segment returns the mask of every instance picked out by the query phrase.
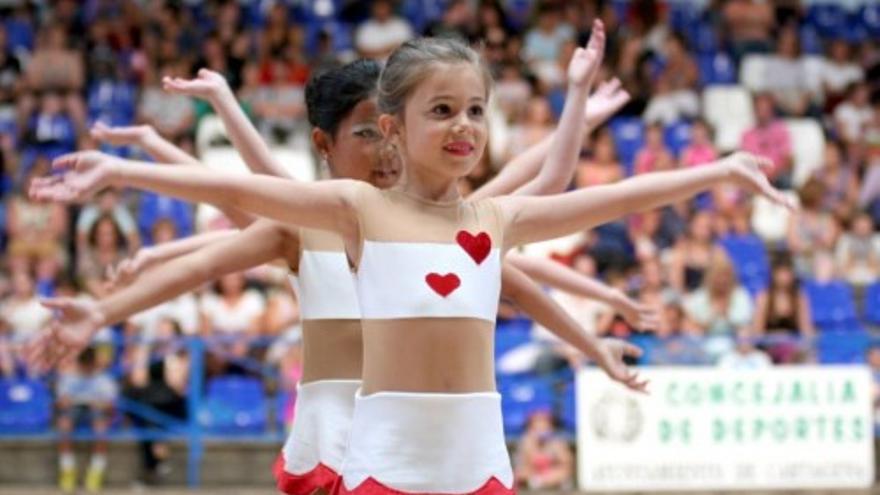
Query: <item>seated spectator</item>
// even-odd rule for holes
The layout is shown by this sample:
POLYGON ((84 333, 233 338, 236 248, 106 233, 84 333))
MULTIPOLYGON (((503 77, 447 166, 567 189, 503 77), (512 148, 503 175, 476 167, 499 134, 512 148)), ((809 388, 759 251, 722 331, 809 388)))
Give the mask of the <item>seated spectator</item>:
POLYGON ((21 349, 27 342, 38 334, 52 320, 52 311, 42 306, 35 289, 35 284, 29 272, 19 271, 12 274, 12 293, 0 303, 0 327, 5 335, 0 334, 0 372, 6 377, 12 377, 16 374, 18 361, 21 349))
POLYGON ((188 96, 164 91, 161 84, 162 77, 188 77, 187 69, 184 62, 168 62, 160 68, 159 74, 151 76, 153 79, 148 81, 142 89, 141 99, 138 109, 138 121, 152 126, 163 136, 172 141, 177 141, 189 135, 192 131, 196 121, 195 107, 192 101, 188 96))
POLYGON ((693 121, 691 128, 691 138, 690 143, 681 151, 680 163, 682 167, 690 167, 709 163, 713 161, 718 157, 718 153, 714 145, 713 131, 710 125, 703 118, 699 118, 693 121))
POLYGON ((49 160, 76 149, 78 133, 75 121, 67 110, 63 107, 61 98, 55 93, 47 93, 42 98, 38 109, 30 114, 24 127, 22 155, 19 172, 20 176, 26 174, 34 164, 38 157, 43 156, 49 160))
POLYGON ((775 13, 771 4, 758 0, 731 0, 723 4, 722 17, 724 31, 729 37, 734 56, 738 64, 743 56, 753 53, 769 53, 773 44, 772 32, 776 27, 775 13))
POLYGON ((754 97, 754 102, 756 121, 756 126, 742 134, 741 145, 742 150, 770 158, 774 165, 772 169, 765 171, 768 177, 774 185, 780 188, 790 188, 792 183, 791 179, 793 159, 793 154, 790 134, 784 122, 775 115, 773 97, 765 92, 754 97))
POLYGON ((124 238, 129 253, 133 253, 140 247, 141 242, 136 223, 132 214, 120 199, 119 191, 113 188, 107 188, 98 193, 94 201, 84 206, 80 211, 76 224, 76 247, 78 252, 82 252, 88 249, 89 237, 94 226, 101 217, 108 216, 112 219, 116 227, 124 238))
POLYGON ((694 366, 710 364, 710 359, 705 350, 703 336, 698 332, 685 330, 685 317, 684 310, 679 300, 673 298, 665 302, 660 325, 654 334, 655 338, 654 344, 649 354, 651 364, 673 366, 677 365, 694 366))
POLYGON ((671 286, 680 293, 687 293, 698 289, 704 283, 704 275, 710 267, 714 255, 719 250, 713 230, 713 213, 707 210, 695 212, 690 220, 687 233, 675 244, 670 255, 669 268, 669 281, 671 286))
POLYGON ((880 274, 880 236, 876 235, 872 217, 863 211, 854 215, 849 228, 841 237, 836 247, 836 257, 837 271, 851 284, 857 287, 864 287, 877 281, 880 274))
POLYGON ((23 66, 18 56, 14 54, 8 45, 7 31, 4 25, 0 25, 0 121, 5 118, 4 114, 13 113, 17 98, 24 86, 24 82, 21 77, 23 70, 23 66))
POLYGON ((790 215, 787 231, 787 246, 794 256, 796 270, 799 276, 810 276, 813 272, 813 255, 818 252, 833 251, 839 232, 839 228, 834 216, 822 207, 822 202, 825 192, 825 188, 822 182, 815 178, 811 178, 797 191, 800 199, 800 209, 797 215, 790 215))
POLYGON ((94 298, 101 298, 109 294, 108 280, 109 270, 117 265, 125 258, 126 252, 121 231, 111 215, 104 215, 99 217, 89 232, 86 248, 77 254, 77 275, 80 286, 85 288, 94 298))
POLYGON ((773 363, 768 355, 754 345, 753 338, 746 333, 743 333, 737 336, 735 348, 722 355, 717 363, 719 368, 739 370, 753 370, 766 369, 771 367, 773 363))
POLYGON ((75 428, 84 423, 90 424, 93 432, 97 437, 94 443, 91 460, 84 483, 86 490, 92 493, 100 491, 102 486, 107 463, 107 442, 105 436, 110 426, 114 405, 118 392, 117 385, 114 380, 98 363, 95 349, 90 347, 80 353, 73 368, 60 374, 56 387, 58 415, 57 428, 59 436, 60 475, 59 486, 63 493, 74 493, 77 485, 77 471, 71 436, 75 428))
POLYGON ((643 115, 643 119, 649 123, 660 123, 668 125, 680 120, 692 118, 698 116, 700 108, 698 95, 696 91, 699 76, 699 72, 695 60, 689 52, 684 38, 679 33, 674 33, 667 36, 663 45, 662 70, 655 80, 654 85, 654 92, 643 115))
POLYGON ((563 21, 561 8, 557 4, 550 2, 542 2, 538 7, 536 24, 525 35, 522 57, 532 68, 536 73, 541 71, 536 68, 542 64, 555 64, 559 57, 563 44, 574 39, 575 34, 574 29, 563 21))
POLYGON ((831 40, 828 50, 828 57, 823 60, 820 75, 820 83, 827 103, 826 108, 835 108, 836 104, 842 100, 852 85, 864 81, 865 76, 864 71, 859 64, 855 62, 850 44, 844 39, 831 40))
MULTIPOLYGON (((86 80, 81 53, 71 48, 68 35, 62 25, 50 23, 39 35, 38 44, 27 65, 25 72, 25 83, 30 90, 40 93, 56 93, 60 99, 60 104, 70 116, 77 130, 84 131, 86 118, 85 106, 80 93, 86 80)), ((33 98, 25 94, 25 101, 20 102, 20 109, 27 114, 33 109, 33 98)))
POLYGON ((393 3, 389 0, 377 0, 372 3, 370 18, 357 27, 354 34, 354 44, 361 57, 381 60, 385 60, 395 48, 414 37, 413 29, 407 20, 393 14, 393 3))
POLYGON ((635 174, 643 174, 661 170, 661 161, 664 165, 668 169, 670 162, 674 163, 671 152, 666 147, 663 136, 663 127, 659 124, 653 124, 647 127, 645 138, 645 144, 637 153, 635 159, 635 174))
POLYGON ((858 179, 856 170, 851 164, 843 161, 841 154, 840 146, 837 142, 829 140, 826 144, 824 152, 824 162, 821 168, 815 171, 814 175, 824 186, 825 193, 822 202, 822 206, 825 211, 832 212, 838 220, 842 221, 850 218, 855 210, 858 197, 858 179))
POLYGON ((800 52, 798 33, 796 26, 790 25, 781 29, 777 43, 777 51, 766 66, 765 82, 767 90, 771 92, 776 106, 786 115, 792 117, 799 117, 818 112, 818 108, 815 104, 816 95, 814 93, 818 88, 810 87, 809 77, 800 52))
POLYGON ((673 206, 668 206, 661 209, 656 209, 637 214, 630 215, 628 224, 630 237, 634 245, 637 259, 641 261, 652 259, 669 249, 680 239, 687 229, 687 220, 682 214, 681 208, 673 206))
POLYGON ((507 160, 512 159, 554 132, 554 123, 552 111, 549 103, 545 97, 537 95, 530 98, 524 112, 520 117, 518 122, 513 125, 510 131, 507 160))
MULTIPOLYGON (((187 418, 187 405, 186 401, 190 364, 184 341, 180 340, 181 332, 178 323, 171 319, 164 319, 159 323, 153 344, 140 344, 135 348, 124 394, 130 399, 155 409, 164 414, 182 421, 187 418)), ((171 451, 166 443, 145 439, 140 442, 143 473, 142 478, 148 484, 155 484, 163 476, 167 475, 171 469, 168 461, 171 451)), ((137 414, 131 414, 131 419, 138 428, 159 428, 163 426, 137 414)))
POLYGON ((773 264, 770 287, 756 295, 753 329, 754 335, 765 340, 760 347, 766 349, 775 364, 789 364, 805 361, 805 348, 812 343, 808 340, 815 335, 816 330, 811 317, 809 304, 790 263, 781 260, 773 264))
POLYGON ((514 457, 514 474, 517 485, 532 490, 568 490, 572 488, 574 480, 574 457, 568 442, 560 436, 551 413, 545 410, 540 410, 534 412, 530 415, 524 432, 517 447, 514 457))
POLYGON ((49 162, 41 158, 25 177, 20 187, 7 200, 6 208, 7 212, 8 260, 11 271, 16 272, 36 273, 39 282, 54 281, 65 260, 64 246, 68 225, 67 209, 59 203, 35 202, 26 197, 32 179, 49 173, 49 162))
POLYGON ((525 112, 525 105, 528 101, 532 92, 530 85, 523 76, 519 67, 516 63, 510 62, 506 62, 501 65, 499 78, 495 84, 495 89, 494 94, 500 109, 506 117, 507 122, 511 122, 525 112))
POLYGON ((858 143, 862 141, 868 128, 874 120, 875 114, 870 101, 870 88, 866 82, 856 82, 847 87, 844 101, 837 105, 832 113, 836 130, 841 140, 848 143, 858 143))
POLYGON ((651 124, 669 125, 679 121, 693 118, 699 115, 699 99, 695 91, 690 89, 675 90, 671 84, 669 75, 659 75, 653 85, 653 91, 642 116, 644 121, 651 124))
POLYGON ((729 350, 732 346, 734 336, 739 332, 747 331, 753 317, 753 305, 748 292, 737 281, 731 261, 722 249, 714 250, 702 285, 697 291, 685 297, 684 304, 686 316, 686 329, 707 335, 707 352, 711 355, 718 356, 729 350))
POLYGON ((613 138, 608 128, 603 128, 593 139, 593 145, 587 157, 582 157, 578 165, 575 178, 576 186, 580 188, 613 183, 624 178, 623 168, 617 157, 613 138))
MULTIPOLYGON (((259 335, 264 322, 266 305, 264 297, 257 291, 245 288, 245 275, 240 272, 226 275, 220 278, 212 290, 202 296, 200 304, 200 316, 203 335, 219 337, 211 343, 212 352, 209 372, 219 374, 228 370, 230 360, 244 358, 248 355, 250 341, 259 335)), ((237 365, 232 365, 232 370, 240 371, 237 365)))
POLYGON ((272 64, 273 70, 273 79, 270 85, 262 85, 254 92, 248 95, 248 101, 254 114, 257 119, 260 132, 267 141, 281 144, 286 143, 297 129, 303 130, 305 125, 305 109, 304 90, 302 85, 295 84, 290 81, 288 64, 279 59, 275 59, 272 64))

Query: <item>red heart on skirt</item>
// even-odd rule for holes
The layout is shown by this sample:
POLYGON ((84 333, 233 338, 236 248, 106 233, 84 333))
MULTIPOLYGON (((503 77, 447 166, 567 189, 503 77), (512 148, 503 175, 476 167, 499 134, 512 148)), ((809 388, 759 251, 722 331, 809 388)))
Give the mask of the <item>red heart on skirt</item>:
POLYGON ((444 297, 446 297, 460 286, 460 280, 458 276, 453 273, 449 273, 445 275, 441 275, 437 273, 429 273, 425 278, 426 282, 435 292, 444 297))
POLYGON ((491 251, 492 243, 491 239, 486 232, 480 232, 475 236, 464 230, 458 232, 456 239, 457 242, 479 266, 487 257, 491 251))

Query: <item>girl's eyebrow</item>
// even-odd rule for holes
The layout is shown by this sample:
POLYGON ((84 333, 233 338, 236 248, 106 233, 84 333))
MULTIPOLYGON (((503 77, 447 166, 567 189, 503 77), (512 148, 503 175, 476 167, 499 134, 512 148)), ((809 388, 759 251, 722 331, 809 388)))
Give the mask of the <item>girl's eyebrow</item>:
MULTIPOLYGON (((436 101, 445 100, 454 100, 456 96, 446 94, 443 94, 432 97, 429 101, 430 104, 436 101)), ((474 96, 469 99, 469 102, 484 102, 485 98, 481 96, 474 96)))

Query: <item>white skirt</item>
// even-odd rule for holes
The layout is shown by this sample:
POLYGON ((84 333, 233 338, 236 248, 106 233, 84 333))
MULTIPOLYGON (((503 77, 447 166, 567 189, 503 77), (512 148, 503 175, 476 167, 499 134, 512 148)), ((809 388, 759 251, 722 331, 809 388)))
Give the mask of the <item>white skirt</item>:
POLYGON ((277 487, 281 492, 293 495, 309 495, 317 489, 324 489, 329 493, 337 482, 347 446, 356 393, 361 385, 360 380, 322 380, 300 385, 294 407, 294 418, 292 428, 274 467, 277 487))
POLYGON ((508 495, 513 493, 513 473, 503 431, 500 395, 495 392, 460 394, 381 392, 367 396, 357 395, 351 429, 351 437, 336 493, 341 495, 424 494, 457 494, 508 495))

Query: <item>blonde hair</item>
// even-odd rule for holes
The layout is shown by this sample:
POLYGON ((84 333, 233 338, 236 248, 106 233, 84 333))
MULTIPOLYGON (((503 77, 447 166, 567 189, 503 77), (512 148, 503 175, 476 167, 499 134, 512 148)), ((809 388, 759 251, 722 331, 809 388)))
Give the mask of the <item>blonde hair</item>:
POLYGON ((477 70, 483 81, 487 100, 491 91, 492 77, 487 66, 483 62, 479 54, 460 40, 452 38, 434 38, 426 37, 405 42, 391 54, 381 74, 378 86, 378 104, 380 111, 387 114, 402 115, 407 99, 421 82, 430 75, 433 69, 442 64, 470 64, 477 70))

